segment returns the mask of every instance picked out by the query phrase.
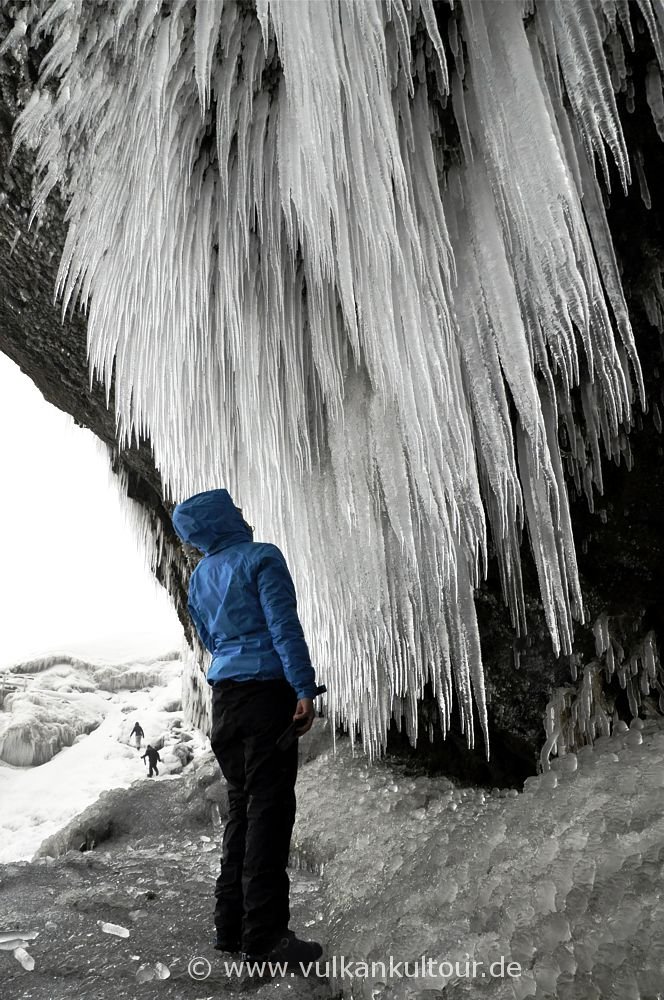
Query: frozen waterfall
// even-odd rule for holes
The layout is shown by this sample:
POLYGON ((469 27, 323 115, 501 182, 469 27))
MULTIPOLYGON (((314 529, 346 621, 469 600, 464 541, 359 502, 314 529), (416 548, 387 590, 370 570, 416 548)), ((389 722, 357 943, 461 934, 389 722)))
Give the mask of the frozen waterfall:
POLYGON ((333 719, 361 727, 369 750, 384 744, 391 717, 405 716, 410 736, 417 734, 416 701, 429 681, 447 729, 455 690, 469 745, 478 721, 487 741, 485 693, 473 593, 486 571, 489 540, 497 552, 504 594, 517 629, 524 626, 519 546, 527 529, 555 651, 570 653, 574 620, 584 620, 557 424, 571 428, 571 471, 589 494, 601 484, 600 451, 618 458, 634 405, 643 400, 641 373, 601 197, 611 169, 625 187, 632 177, 613 92, 626 89, 633 20, 642 19, 660 62, 649 67, 648 100, 659 128, 663 120, 664 10, 658 0, 546 3, 529 0, 465 0, 450 7, 423 0, 203 2, 38 0, 24 10, 2 49, 49 40, 39 82, 18 121, 15 142, 35 146, 41 176, 35 213, 58 183, 69 199, 69 229, 58 285, 65 310, 78 301, 87 312, 91 369, 110 387, 113 375, 120 439, 147 434, 171 499, 222 485, 229 488, 263 536, 282 546, 294 570, 303 619, 333 719))

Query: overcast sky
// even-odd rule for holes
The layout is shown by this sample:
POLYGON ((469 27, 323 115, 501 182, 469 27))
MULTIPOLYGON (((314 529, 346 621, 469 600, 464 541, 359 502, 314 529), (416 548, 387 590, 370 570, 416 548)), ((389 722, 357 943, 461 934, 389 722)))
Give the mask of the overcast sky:
POLYGON ((160 653, 180 646, 183 634, 164 590, 153 580, 124 515, 117 491, 110 481, 109 467, 92 432, 76 427, 71 417, 48 404, 31 381, 4 355, 0 354, 0 527, 2 534, 2 572, 0 576, 0 665, 51 651, 122 658, 136 652, 160 653))

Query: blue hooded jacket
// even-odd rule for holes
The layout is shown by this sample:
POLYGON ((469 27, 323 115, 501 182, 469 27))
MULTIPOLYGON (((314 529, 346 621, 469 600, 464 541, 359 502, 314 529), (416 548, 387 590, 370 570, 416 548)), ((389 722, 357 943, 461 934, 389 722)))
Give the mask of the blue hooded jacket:
POLYGON ((298 616, 294 586, 283 555, 275 545, 252 542, 252 532, 226 490, 216 489, 195 495, 176 506, 172 516, 174 528, 183 541, 201 550, 205 555, 192 574, 189 589, 189 611, 202 642, 214 656, 206 678, 211 685, 223 680, 241 681, 286 678, 299 698, 314 697, 316 683, 308 649, 298 616))

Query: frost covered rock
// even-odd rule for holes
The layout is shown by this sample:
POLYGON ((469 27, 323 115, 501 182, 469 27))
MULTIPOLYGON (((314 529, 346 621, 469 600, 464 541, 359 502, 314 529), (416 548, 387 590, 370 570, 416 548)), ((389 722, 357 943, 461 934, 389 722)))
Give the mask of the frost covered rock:
POLYGON ((195 759, 193 763, 193 769, 197 786, 201 788, 205 788, 209 785, 219 780, 221 772, 217 760, 211 752, 195 759))
POLYGON ((193 758, 193 749, 185 742, 181 742, 174 745, 171 752, 173 757, 180 763, 182 767, 186 766, 193 758))

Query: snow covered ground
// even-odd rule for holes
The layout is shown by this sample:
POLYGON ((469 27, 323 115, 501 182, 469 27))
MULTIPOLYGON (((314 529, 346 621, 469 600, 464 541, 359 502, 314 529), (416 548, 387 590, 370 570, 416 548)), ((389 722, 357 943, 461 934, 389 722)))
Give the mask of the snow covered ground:
MULTIPOLYGON (((169 658, 148 657, 119 664, 61 656, 25 664, 18 673, 20 688, 6 697, 0 717, 0 863, 31 857, 39 844, 97 798, 103 790, 126 786, 148 774, 141 756, 148 742, 159 747, 164 763, 160 768, 160 777, 181 768, 182 761, 172 750, 181 742, 181 660, 171 653, 169 658), (146 733, 141 751, 129 736, 137 719, 146 733), (47 761, 39 766, 17 766, 35 759, 47 761)), ((194 752, 202 749, 206 741, 195 732, 188 744, 194 752)))

